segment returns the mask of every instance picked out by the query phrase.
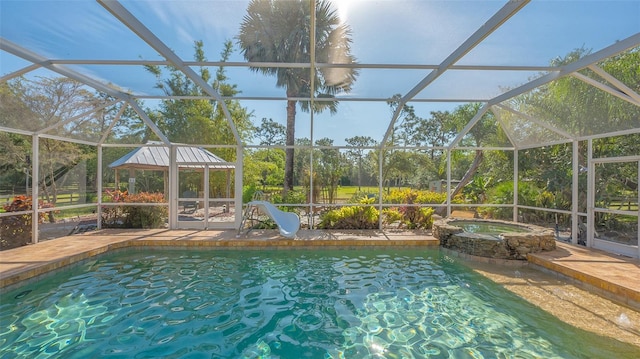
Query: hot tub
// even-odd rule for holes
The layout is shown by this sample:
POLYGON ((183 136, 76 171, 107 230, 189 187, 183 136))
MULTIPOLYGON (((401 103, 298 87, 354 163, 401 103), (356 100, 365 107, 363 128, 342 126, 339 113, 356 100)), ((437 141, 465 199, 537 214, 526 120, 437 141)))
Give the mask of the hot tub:
POLYGON ((433 226, 433 236, 440 240, 440 245, 445 248, 476 256, 500 259, 507 259, 526 260, 528 253, 536 253, 542 251, 555 250, 555 237, 554 230, 538 226, 498 220, 446 218, 435 222, 433 226))

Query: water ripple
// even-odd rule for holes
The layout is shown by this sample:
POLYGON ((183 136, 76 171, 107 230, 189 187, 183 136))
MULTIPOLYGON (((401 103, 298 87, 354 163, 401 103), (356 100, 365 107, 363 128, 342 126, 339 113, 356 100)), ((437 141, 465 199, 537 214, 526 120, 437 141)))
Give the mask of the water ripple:
POLYGON ((121 252, 104 256, 68 271, 59 273, 40 283, 5 294, 0 307, 0 357, 84 358, 89 357, 144 357, 287 358, 291 357, 334 358, 515 357, 579 357, 590 349, 573 348, 567 351, 559 344, 583 338, 582 343, 598 343, 598 339, 573 332, 565 326, 561 330, 537 329, 531 322, 541 326, 552 318, 537 319, 539 312, 520 304, 508 294, 496 294, 498 288, 449 261, 440 258, 438 252, 325 251, 271 252, 231 251, 174 251, 121 252), (504 301, 520 306, 517 312, 508 312, 504 301), (526 322, 519 317, 528 312, 526 322))

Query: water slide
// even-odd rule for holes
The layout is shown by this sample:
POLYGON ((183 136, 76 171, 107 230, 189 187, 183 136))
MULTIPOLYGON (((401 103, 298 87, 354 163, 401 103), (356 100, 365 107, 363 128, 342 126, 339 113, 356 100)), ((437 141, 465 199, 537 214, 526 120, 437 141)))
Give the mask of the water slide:
MULTIPOLYGON (((288 238, 294 238, 300 227, 300 220, 297 214, 290 212, 285 212, 280 210, 269 201, 255 200, 247 203, 247 210, 245 213, 245 217, 253 212, 254 207, 270 217, 277 225, 282 236, 288 238)), ((250 218, 243 218, 243 225, 245 220, 250 218)), ((242 224, 240 230, 243 226, 242 224)))

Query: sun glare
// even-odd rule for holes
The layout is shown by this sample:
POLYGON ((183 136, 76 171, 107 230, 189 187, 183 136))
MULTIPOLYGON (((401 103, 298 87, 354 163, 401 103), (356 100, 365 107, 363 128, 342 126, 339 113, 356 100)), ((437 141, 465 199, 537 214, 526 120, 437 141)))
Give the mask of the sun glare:
POLYGON ((350 11, 354 8, 358 1, 359 0, 334 0, 333 4, 337 10, 337 12, 341 22, 344 23, 347 21, 349 12, 350 11))

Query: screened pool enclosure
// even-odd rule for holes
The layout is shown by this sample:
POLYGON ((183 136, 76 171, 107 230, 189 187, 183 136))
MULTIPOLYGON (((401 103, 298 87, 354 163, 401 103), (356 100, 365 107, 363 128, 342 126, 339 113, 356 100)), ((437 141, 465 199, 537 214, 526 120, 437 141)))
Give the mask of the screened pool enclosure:
POLYGON ((56 238, 92 226, 100 228, 238 229, 245 204, 258 195, 285 210, 298 213, 305 229, 429 229, 434 217, 461 211, 483 217, 532 223, 556 229, 558 239, 640 258, 638 245, 640 161, 640 1, 479 1, 365 0, 55 1, 4 1, 0 3, 1 94, 0 109, 0 238, 4 250, 20 236, 24 243, 56 238), (147 167, 116 170, 108 165, 142 147, 161 147, 170 160, 166 169, 147 167), (189 147, 210 153, 218 160, 208 163, 181 154, 189 147))

